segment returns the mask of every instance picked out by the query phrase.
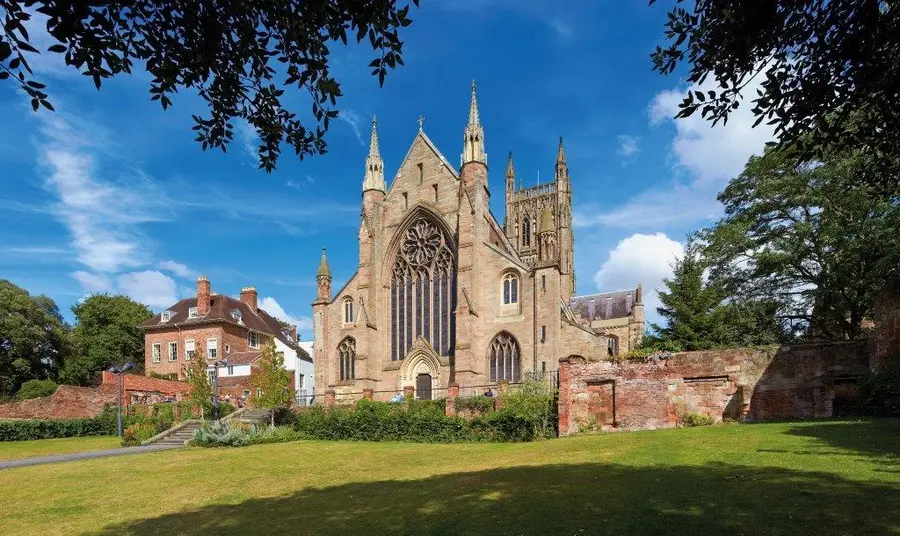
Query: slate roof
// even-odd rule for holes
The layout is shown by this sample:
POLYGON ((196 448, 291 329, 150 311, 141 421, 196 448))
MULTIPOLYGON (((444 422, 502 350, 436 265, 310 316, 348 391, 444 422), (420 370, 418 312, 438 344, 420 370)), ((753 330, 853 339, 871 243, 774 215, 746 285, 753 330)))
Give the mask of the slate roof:
MULTIPOLYGON (((188 318, 189 309, 197 305, 196 297, 183 299, 167 309, 172 313, 168 322, 160 322, 161 313, 142 323, 137 327, 147 330, 177 326, 182 328, 198 325, 220 322, 225 322, 245 327, 258 332, 269 334, 274 336, 292 348, 297 348, 296 341, 291 341, 282 331, 283 327, 279 321, 262 309, 258 308, 254 311, 246 304, 240 300, 222 294, 215 294, 211 296, 210 311, 206 316, 195 318, 188 318), (242 324, 238 324, 231 316, 231 311, 236 309, 240 311, 242 324)), ((308 354, 304 350, 300 358, 309 358, 308 354)))
POLYGON ((590 321, 597 320, 604 320, 627 317, 631 315, 636 301, 636 289, 619 291, 574 297, 569 301, 569 305, 573 311, 576 317, 590 321))

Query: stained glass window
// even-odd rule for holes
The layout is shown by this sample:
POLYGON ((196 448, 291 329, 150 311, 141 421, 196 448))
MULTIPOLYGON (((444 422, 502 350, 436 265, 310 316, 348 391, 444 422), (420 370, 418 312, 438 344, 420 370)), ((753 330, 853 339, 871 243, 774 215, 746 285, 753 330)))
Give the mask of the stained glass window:
POLYGON ((339 377, 341 381, 351 380, 355 378, 355 340, 351 337, 347 337, 338 345, 339 363, 339 377))
POLYGON ((520 352, 519 345, 516 339, 512 335, 507 332, 500 332, 491 342, 489 348, 489 361, 490 381, 499 381, 503 380, 513 382, 519 381, 521 377, 520 352))

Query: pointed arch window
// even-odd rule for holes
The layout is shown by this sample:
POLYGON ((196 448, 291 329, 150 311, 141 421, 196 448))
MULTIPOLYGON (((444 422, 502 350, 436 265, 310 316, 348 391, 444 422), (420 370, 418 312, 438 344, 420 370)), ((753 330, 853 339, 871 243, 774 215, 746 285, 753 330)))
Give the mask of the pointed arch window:
POLYGON ((347 337, 341 341, 338 347, 339 363, 339 375, 340 381, 346 381, 355 379, 355 361, 356 355, 355 346, 355 340, 351 337, 347 337))
POLYGON ((489 360, 490 382, 503 381, 516 382, 520 380, 521 376, 521 369, 520 348, 518 343, 514 336, 507 332, 500 332, 491 342, 489 348, 489 360))
POLYGON ((452 312, 455 305, 455 260, 450 240, 437 224, 423 215, 408 227, 401 239, 392 270, 392 279, 390 291, 391 360, 402 360, 417 338, 421 337, 430 342, 435 352, 442 356, 449 356, 452 350, 451 340, 454 335, 454 316, 452 312))
POLYGON ((522 242, 523 246, 530 246, 531 240, 531 221, 530 216, 526 215, 523 222, 522 237, 522 242))
POLYGON ((348 297, 343 300, 343 324, 351 324, 355 321, 354 310, 354 304, 352 298, 348 297))
POLYGON ((505 275, 503 279, 503 304, 506 305, 518 303, 518 295, 519 281, 517 275, 509 273, 505 275))

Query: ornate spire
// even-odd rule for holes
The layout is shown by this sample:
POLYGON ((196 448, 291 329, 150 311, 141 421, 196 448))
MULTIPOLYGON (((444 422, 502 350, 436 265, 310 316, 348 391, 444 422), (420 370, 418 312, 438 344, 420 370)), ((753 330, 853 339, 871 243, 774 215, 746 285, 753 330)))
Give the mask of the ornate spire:
POLYGON ((476 88, 474 79, 472 85, 468 122, 464 132, 464 150, 461 156, 461 164, 465 164, 471 162, 479 162, 486 165, 486 155, 484 145, 484 134, 480 119, 477 105, 476 88))
POLYGON ((562 137, 559 138, 559 143, 557 157, 557 164, 566 164, 566 156, 562 137))
POLYGON ((366 167, 363 185, 363 191, 374 190, 386 192, 386 186, 383 169, 384 165, 380 153, 377 129, 377 118, 373 116, 369 153, 366 159, 366 167))
POLYGON ((326 255, 326 249, 322 247, 322 254, 316 275, 318 277, 316 278, 323 277, 331 278, 331 272, 328 263, 326 255))
POLYGON ((508 181, 514 182, 515 176, 515 172, 513 158, 513 154, 511 150, 509 153, 507 166, 506 173, 506 177, 508 181))
POLYGON ((555 168, 557 181, 568 181, 568 170, 566 160, 566 156, 562 138, 560 136, 555 168))

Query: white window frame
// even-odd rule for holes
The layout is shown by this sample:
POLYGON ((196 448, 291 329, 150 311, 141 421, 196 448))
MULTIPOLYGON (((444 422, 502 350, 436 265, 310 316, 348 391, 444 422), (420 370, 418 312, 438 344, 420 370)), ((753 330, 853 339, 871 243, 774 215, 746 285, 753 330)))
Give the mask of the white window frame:
POLYGON ((207 353, 206 355, 207 359, 212 359, 214 360, 218 358, 218 338, 207 338, 207 348, 206 346, 207 353))
POLYGON ((520 281, 518 275, 513 273, 505 273, 501 281, 501 305, 510 306, 518 305, 520 292, 520 281), (509 289, 506 288, 509 283, 509 289))
POLYGON ((171 318, 171 312, 169 311, 163 311, 160 315, 160 323, 164 323, 168 322, 171 318))
POLYGON ((151 363, 161 363, 161 343, 153 343, 151 346, 151 363))
POLYGON ((343 317, 343 324, 353 324, 355 319, 355 315, 353 299, 350 297, 345 297, 342 301, 343 307, 342 311, 343 317))
POLYGON ((195 340, 192 338, 184 340, 185 358, 188 361, 192 360, 196 353, 196 347, 195 340))
POLYGON ((248 329, 248 347, 256 349, 260 348, 260 340, 259 333, 248 329), (254 342, 254 336, 255 338, 255 345, 254 342))
POLYGON ((188 318, 191 319, 195 318, 199 318, 199 312, 197 307, 190 307, 188 313, 188 318))
POLYGON ((173 362, 177 361, 178 347, 177 341, 171 341, 167 343, 167 352, 169 362, 173 362))
POLYGON ((234 374, 234 366, 232 365, 228 365, 227 368, 227 375, 229 376, 233 376, 234 374))

